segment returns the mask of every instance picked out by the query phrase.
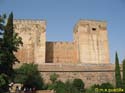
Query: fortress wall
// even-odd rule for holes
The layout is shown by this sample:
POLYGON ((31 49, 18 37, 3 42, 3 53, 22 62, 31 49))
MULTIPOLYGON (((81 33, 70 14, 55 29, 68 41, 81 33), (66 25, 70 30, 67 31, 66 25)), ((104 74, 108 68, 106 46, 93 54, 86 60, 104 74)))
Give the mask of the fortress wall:
MULTIPOLYGON (((79 78, 83 80, 85 84, 86 89, 87 88, 94 84, 100 84, 109 82, 110 83, 114 85, 115 85, 115 64, 69 64, 71 63, 67 64, 53 63, 45 63, 38 65, 38 69, 41 74, 42 78, 43 78, 45 83, 49 83, 51 82, 50 79, 50 75, 54 73, 56 73, 58 76, 58 80, 60 80, 64 82, 69 79, 72 80, 76 78, 79 78)), ((121 74, 122 77, 122 63, 120 66, 121 74)), ((21 66, 19 66, 14 67, 17 68, 21 66)))
POLYGON ((46 62, 49 63, 76 63, 77 61, 76 49, 73 42, 46 42, 46 62))
POLYGON ((85 84, 85 87, 89 87, 94 84, 99 84, 109 82, 114 85, 115 83, 115 74, 114 70, 115 66, 114 64, 103 64, 99 65, 95 64, 76 64, 78 65, 72 64, 55 64, 51 63, 53 64, 47 63, 49 64, 43 64, 39 66, 39 71, 40 71, 43 78, 46 83, 50 83, 50 76, 53 72, 54 73, 58 74, 58 80, 60 80, 64 82, 68 79, 69 79, 73 80, 71 79, 79 78, 83 80, 85 84))
POLYGON ((105 63, 109 63, 110 59, 109 58, 109 53, 108 42, 107 33, 106 22, 101 21, 85 20, 81 20, 75 25, 74 32, 74 41, 72 42, 46 42, 46 23, 45 21, 37 20, 14 20, 14 31, 20 34, 18 35, 22 37, 23 44, 23 48, 21 45, 17 53, 15 53, 18 59, 23 63, 25 62, 30 63, 37 63, 35 64, 45 63, 45 61, 48 63, 88 63, 92 64, 95 63, 100 64, 105 63))
POLYGON ((76 71, 68 72, 64 72, 66 71, 60 72, 53 72, 49 71, 51 72, 41 72, 41 74, 43 78, 45 83, 50 83, 51 81, 50 80, 50 76, 52 73, 56 73, 59 77, 58 76, 58 80, 60 80, 64 82, 66 82, 69 78, 69 80, 78 79, 76 78, 82 79, 82 80, 85 84, 85 88, 87 88, 95 84, 100 84, 109 82, 110 83, 114 85, 115 83, 114 79, 115 80, 114 76, 115 76, 114 72, 86 72, 82 71, 74 72, 76 71))
MULTIPOLYGON (((50 82, 49 78, 51 74, 55 72, 59 75, 59 79, 63 81, 65 81, 68 79, 73 79, 78 78, 82 79, 85 83, 85 87, 88 87, 94 84, 100 84, 105 82, 109 82, 113 84, 115 83, 115 78, 114 67, 116 67, 112 64, 109 64, 110 60, 109 59, 109 53, 107 33, 106 22, 101 21, 85 20, 81 20, 75 25, 74 32, 74 41, 72 42, 46 42, 46 23, 45 21, 37 20, 14 20, 14 28, 15 32, 19 33, 19 36, 22 36, 23 46, 20 46, 20 48, 17 53, 15 53, 17 58, 22 62, 20 63, 33 63, 38 64, 39 67, 38 67, 45 82, 50 82)), ((18 65, 14 68, 19 67, 18 65)))
POLYGON ((45 50, 46 34, 46 23, 45 21, 37 20, 14 20, 14 28, 15 32, 17 32, 22 39, 23 43, 23 46, 20 46, 20 48, 16 54, 15 52, 15 54, 19 60, 20 62, 25 63, 32 63, 34 62, 38 64, 46 62, 45 61, 45 50))

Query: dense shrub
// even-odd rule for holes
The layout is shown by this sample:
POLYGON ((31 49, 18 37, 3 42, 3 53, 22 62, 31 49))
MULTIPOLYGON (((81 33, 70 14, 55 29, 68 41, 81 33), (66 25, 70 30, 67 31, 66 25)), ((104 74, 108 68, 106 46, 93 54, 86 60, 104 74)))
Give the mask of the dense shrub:
POLYGON ((107 89, 113 89, 114 88, 112 84, 108 83, 102 83, 100 87, 100 88, 107 89))
POLYGON ((100 88, 100 85, 99 84, 95 84, 90 87, 91 88, 86 89, 86 93, 97 93, 96 88, 100 88))
POLYGON ((56 79, 57 81, 58 75, 56 73, 52 73, 50 76, 50 79, 52 83, 55 83, 56 79))
POLYGON ((73 81, 73 85, 80 93, 84 91, 84 82, 80 79, 74 79, 73 81))
POLYGON ((54 73, 54 74, 51 75, 50 78, 54 77, 54 79, 49 79, 53 82, 52 83, 48 85, 48 89, 53 90, 57 93, 83 93, 84 91, 84 84, 82 80, 80 79, 74 79, 73 81, 71 80, 67 80, 65 83, 61 81, 57 80, 57 77, 58 75, 54 73))
POLYGON ((39 71, 38 73, 37 65, 35 64, 23 64, 20 68, 15 70, 15 72, 18 74, 15 75, 15 79, 14 80, 16 83, 20 83, 24 85, 24 87, 29 87, 30 88, 34 87, 39 90, 39 89, 43 89, 43 84, 44 86, 43 81, 43 79, 41 77, 39 71))
POLYGON ((55 89, 56 93, 66 93, 66 88, 65 83, 64 83, 61 81, 57 81, 56 84, 55 89))

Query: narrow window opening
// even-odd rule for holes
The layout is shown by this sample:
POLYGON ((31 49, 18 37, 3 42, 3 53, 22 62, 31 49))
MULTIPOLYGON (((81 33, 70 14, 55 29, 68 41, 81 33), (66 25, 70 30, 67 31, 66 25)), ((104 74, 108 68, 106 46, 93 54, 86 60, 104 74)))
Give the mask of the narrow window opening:
POLYGON ((92 31, 96 31, 96 28, 92 28, 92 31))

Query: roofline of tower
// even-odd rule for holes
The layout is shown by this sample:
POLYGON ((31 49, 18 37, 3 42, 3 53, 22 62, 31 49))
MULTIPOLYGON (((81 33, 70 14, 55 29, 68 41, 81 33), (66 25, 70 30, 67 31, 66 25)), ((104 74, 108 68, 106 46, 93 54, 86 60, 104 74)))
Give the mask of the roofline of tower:
POLYGON ((87 23, 93 23, 102 24, 106 24, 107 26, 107 21, 103 20, 98 20, 86 19, 81 19, 75 24, 78 25, 76 24, 87 23))
POLYGON ((45 22, 46 23, 48 21, 41 19, 14 19, 14 22, 35 22, 40 23, 43 22, 41 23, 45 22))
POLYGON ((75 25, 73 31, 74 32, 75 32, 78 25, 82 23, 89 23, 94 22, 99 24, 103 24, 107 25, 107 21, 105 20, 99 20, 87 19, 82 19, 78 20, 78 21, 75 25))
POLYGON ((77 23, 81 21, 88 22, 100 22, 103 23, 101 22, 107 23, 107 21, 105 20, 99 20, 87 19, 80 19, 77 23))

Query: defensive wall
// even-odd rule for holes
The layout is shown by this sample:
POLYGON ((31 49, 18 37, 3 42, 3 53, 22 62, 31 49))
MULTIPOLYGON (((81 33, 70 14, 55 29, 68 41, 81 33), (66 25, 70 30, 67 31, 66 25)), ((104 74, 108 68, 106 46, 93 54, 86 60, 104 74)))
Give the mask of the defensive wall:
POLYGON ((46 39, 46 21, 42 20, 14 20, 14 30, 22 37, 23 45, 24 46, 20 46, 20 48, 16 54, 17 58, 21 61, 19 62, 28 63, 34 63, 41 64, 46 62, 49 63, 80 63, 99 64, 110 63, 109 51, 108 44, 107 30, 107 26, 106 22, 102 21, 87 20, 83 20, 77 21, 79 22, 75 24, 73 33, 74 37, 74 40, 71 42, 47 42, 46 39))
MULTIPOLYGON (((72 80, 76 78, 79 78, 83 80, 85 84, 85 87, 89 87, 94 84, 99 84, 108 82, 114 85, 115 85, 115 65, 113 64, 57 64, 50 63, 46 64, 43 64, 38 66, 39 70, 40 71, 43 78, 46 83, 50 83, 50 76, 53 72, 54 73, 58 74, 58 80, 60 80, 64 82, 69 79, 70 80, 72 80)), ((121 70, 122 72, 122 67, 121 70)))
POLYGON ((77 63, 77 59, 78 61, 77 56, 77 52, 76 47, 75 47, 73 42, 46 42, 46 63, 54 63, 52 62, 57 63, 65 63, 65 64, 69 63, 67 64, 72 63, 77 63))
MULTIPOLYGON (((85 88, 87 88, 94 84, 100 84, 109 82, 110 83, 114 85, 115 87, 115 64, 76 64, 72 63, 74 64, 69 63, 65 64, 55 63, 45 63, 38 65, 38 69, 41 74, 42 77, 44 82, 47 83, 51 83, 50 79, 50 75, 53 75, 51 74, 56 73, 58 76, 58 80, 60 80, 64 82, 69 79, 70 80, 72 80, 78 78, 82 79, 85 84, 85 88)), ((120 66, 121 74, 122 77, 122 63, 120 66)), ((15 68, 19 67, 22 65, 18 64, 15 68)))
POLYGON ((49 78, 51 74, 55 72, 59 75, 59 79, 63 81, 65 81, 68 79, 81 78, 85 83, 85 87, 88 87, 94 84, 100 84, 104 82, 109 82, 113 84, 114 84, 115 81, 114 64, 110 64, 109 50, 108 46, 107 27, 107 26, 106 22, 102 21, 88 20, 81 20, 76 23, 74 27, 73 36, 74 34, 74 40, 71 42, 50 42, 46 41, 46 21, 42 20, 14 20, 14 30, 22 37, 23 45, 24 46, 20 46, 20 48, 16 54, 15 52, 15 54, 21 63, 33 63, 38 64, 39 68, 39 70, 46 83, 50 82, 49 78))

